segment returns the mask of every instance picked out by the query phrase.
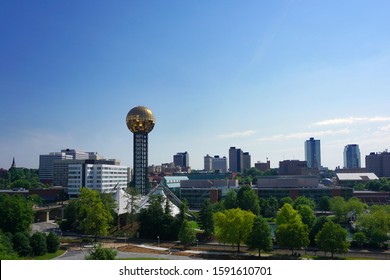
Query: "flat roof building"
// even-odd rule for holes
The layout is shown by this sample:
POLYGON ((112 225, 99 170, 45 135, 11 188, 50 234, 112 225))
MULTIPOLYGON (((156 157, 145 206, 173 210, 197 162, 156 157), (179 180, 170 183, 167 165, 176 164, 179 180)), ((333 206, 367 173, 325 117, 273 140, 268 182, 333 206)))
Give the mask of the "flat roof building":
POLYGON ((390 178, 390 154, 387 150, 381 153, 375 153, 373 152, 366 156, 365 158, 366 168, 367 172, 371 172, 375 173, 378 177, 385 177, 390 178))
POLYGON ((312 136, 310 139, 305 141, 305 146, 304 144, 305 152, 305 159, 307 163, 307 167, 311 168, 320 169, 321 167, 321 157, 320 140, 315 140, 312 136))
POLYGON ((82 187, 86 187, 90 189, 95 190, 101 193, 114 193, 116 188, 120 188, 123 189, 127 188, 128 180, 128 167, 126 166, 102 164, 97 164, 80 163, 76 164, 69 164, 68 169, 68 180, 67 191, 70 197, 76 197, 80 194, 80 190, 82 187))

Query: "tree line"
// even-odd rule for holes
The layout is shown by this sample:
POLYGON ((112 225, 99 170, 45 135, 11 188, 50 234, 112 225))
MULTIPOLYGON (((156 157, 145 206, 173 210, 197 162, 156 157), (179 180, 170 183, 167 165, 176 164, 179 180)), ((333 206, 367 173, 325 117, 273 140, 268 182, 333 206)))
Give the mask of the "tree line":
POLYGON ((21 189, 25 189, 27 190, 35 188, 42 188, 47 186, 39 182, 39 169, 18 168, 12 167, 8 170, 1 170, 0 175, 0 189, 14 189, 12 188, 21 189))
POLYGON ((33 221, 33 212, 32 208, 33 202, 24 196, 16 195, 0 194, 0 259, 17 259, 21 258, 41 256, 47 253, 54 253, 59 249, 60 241, 58 236, 52 232, 47 235, 40 232, 31 233, 31 225, 33 221))

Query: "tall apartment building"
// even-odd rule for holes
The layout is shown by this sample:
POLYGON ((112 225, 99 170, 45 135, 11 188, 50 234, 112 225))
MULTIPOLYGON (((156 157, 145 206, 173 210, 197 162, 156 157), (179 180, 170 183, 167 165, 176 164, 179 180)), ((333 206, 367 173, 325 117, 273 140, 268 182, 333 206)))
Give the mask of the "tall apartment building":
POLYGON ((243 171, 243 152, 241 149, 237 149, 234 147, 230 147, 229 152, 229 170, 234 173, 239 173, 243 171))
POLYGON ((185 168, 189 167, 189 154, 187 152, 183 152, 181 153, 177 153, 177 154, 173 156, 173 161, 175 165, 175 166, 179 166, 183 168, 185 168))
POLYGON ((381 153, 375 153, 373 152, 368 155, 365 157, 366 171, 375 173, 376 176, 381 177, 386 177, 390 178, 390 154, 387 150, 381 153))
POLYGON ((346 145, 344 149, 344 168, 349 169, 356 169, 361 168, 361 156, 360 152, 359 145, 355 144, 348 144, 350 145, 346 145))
POLYGON ((70 197, 76 197, 79 195, 81 187, 86 187, 97 191, 101 193, 111 193, 115 192, 116 188, 126 189, 128 181, 128 167, 119 165, 99 164, 78 163, 76 164, 69 164, 68 169, 68 183, 67 190, 70 197))
POLYGON ((307 167, 315 169, 320 169, 321 167, 321 155, 320 144, 320 140, 315 140, 314 138, 310 138, 310 139, 305 141, 305 146, 304 144, 305 152, 305 159, 307 162, 307 167))

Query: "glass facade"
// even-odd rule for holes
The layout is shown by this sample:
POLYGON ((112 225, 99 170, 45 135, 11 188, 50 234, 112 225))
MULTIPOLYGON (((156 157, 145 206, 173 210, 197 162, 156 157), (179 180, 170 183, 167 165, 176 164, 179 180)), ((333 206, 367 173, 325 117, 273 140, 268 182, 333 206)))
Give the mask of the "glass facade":
POLYGON ((361 158, 359 146, 356 144, 350 144, 344 147, 344 168, 353 169, 357 168, 361 168, 361 158))
POLYGON ((320 140, 315 140, 314 138, 310 138, 310 139, 305 141, 305 159, 307 162, 307 166, 310 168, 320 169, 321 167, 321 159, 320 144, 320 140))

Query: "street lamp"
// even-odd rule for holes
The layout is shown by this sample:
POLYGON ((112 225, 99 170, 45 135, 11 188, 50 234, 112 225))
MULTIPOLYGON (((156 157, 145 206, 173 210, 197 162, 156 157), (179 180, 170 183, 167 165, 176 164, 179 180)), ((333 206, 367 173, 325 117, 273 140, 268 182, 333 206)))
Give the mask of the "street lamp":
POLYGON ((160 243, 160 238, 161 237, 157 236, 158 244, 158 248, 160 243))
POLYGON ((199 251, 198 248, 198 239, 196 239, 197 251, 199 251))

